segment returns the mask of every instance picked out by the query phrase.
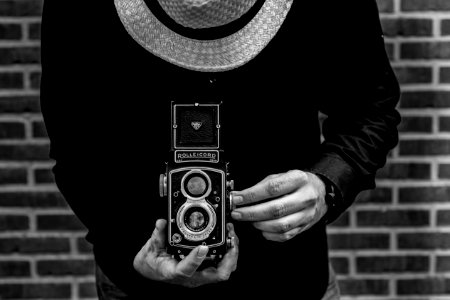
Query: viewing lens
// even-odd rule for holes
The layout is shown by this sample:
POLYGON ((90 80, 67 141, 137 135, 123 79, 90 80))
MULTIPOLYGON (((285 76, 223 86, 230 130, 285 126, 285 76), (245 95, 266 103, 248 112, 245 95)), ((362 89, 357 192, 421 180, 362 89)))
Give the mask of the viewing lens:
POLYGON ((197 176, 194 176, 189 179, 187 183, 187 191, 191 194, 195 196, 199 196, 206 192, 207 186, 206 180, 201 177, 197 176))

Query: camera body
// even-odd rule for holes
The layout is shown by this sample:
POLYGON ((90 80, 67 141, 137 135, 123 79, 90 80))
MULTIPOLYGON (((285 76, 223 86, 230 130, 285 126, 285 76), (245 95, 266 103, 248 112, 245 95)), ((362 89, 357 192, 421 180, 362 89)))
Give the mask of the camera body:
POLYGON ((206 259, 215 262, 220 261, 231 246, 231 240, 227 236, 226 224, 231 220, 230 216, 232 207, 231 197, 230 193, 234 186, 234 182, 229 180, 228 163, 224 159, 224 153, 221 142, 221 124, 220 111, 222 103, 196 103, 180 104, 171 102, 171 147, 165 173, 160 175, 160 196, 166 198, 168 203, 167 252, 175 258, 180 260, 187 256, 191 250, 199 245, 207 245, 209 249, 206 259))

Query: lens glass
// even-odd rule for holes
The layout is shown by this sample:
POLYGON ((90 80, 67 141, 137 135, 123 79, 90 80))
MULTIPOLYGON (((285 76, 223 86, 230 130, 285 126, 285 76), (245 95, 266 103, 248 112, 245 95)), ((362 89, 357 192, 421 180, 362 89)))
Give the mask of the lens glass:
POLYGON ((195 196, 199 196, 205 193, 207 186, 206 180, 199 176, 194 176, 189 179, 187 183, 187 191, 191 194, 195 196))
POLYGON ((209 222, 209 218, 207 213, 203 208, 199 207, 192 207, 187 210, 184 217, 184 221, 187 228, 195 232, 199 232, 205 229, 209 222))

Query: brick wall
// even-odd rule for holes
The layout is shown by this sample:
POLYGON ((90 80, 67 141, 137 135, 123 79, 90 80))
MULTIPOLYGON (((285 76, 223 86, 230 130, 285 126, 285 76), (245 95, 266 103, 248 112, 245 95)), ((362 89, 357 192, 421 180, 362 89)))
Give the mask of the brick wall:
POLYGON ((450 299, 450 65, 450 0, 378 0, 379 7, 387 50, 403 91, 399 107, 403 118, 400 128, 400 144, 392 153, 385 168, 378 174, 377 189, 362 194, 352 209, 329 228, 329 238, 333 262, 338 272, 344 299, 450 299))
MULTIPOLYGON (((403 299, 429 300, 450 299, 450 133, 450 0, 378 0, 386 42, 386 47, 402 86, 403 93, 400 108, 403 118, 400 144, 392 153, 386 167, 378 174, 378 188, 363 194, 352 208, 329 228, 329 238, 333 265, 337 271, 344 299, 386 300, 403 299)), ((48 159, 48 142, 39 108, 39 40, 41 0, 0 0, 0 299, 76 299, 95 298, 92 257, 90 247, 84 240, 84 228, 72 214, 54 185, 50 169, 54 163, 48 159)))

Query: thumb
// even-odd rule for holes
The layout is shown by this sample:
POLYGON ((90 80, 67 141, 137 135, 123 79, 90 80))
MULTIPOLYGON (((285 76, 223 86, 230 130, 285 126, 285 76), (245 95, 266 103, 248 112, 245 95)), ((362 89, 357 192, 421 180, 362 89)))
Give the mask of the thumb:
POLYGON ((155 224, 155 228, 149 241, 149 251, 153 252, 157 252, 165 249, 166 241, 166 231, 167 221, 163 219, 158 219, 155 224))
POLYGON ((182 274, 188 277, 191 277, 202 263, 204 260, 208 252, 209 248, 206 246, 198 246, 189 253, 189 255, 179 262, 176 268, 176 270, 178 274, 182 274))

